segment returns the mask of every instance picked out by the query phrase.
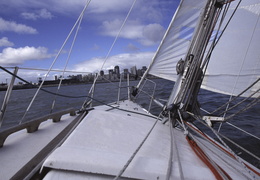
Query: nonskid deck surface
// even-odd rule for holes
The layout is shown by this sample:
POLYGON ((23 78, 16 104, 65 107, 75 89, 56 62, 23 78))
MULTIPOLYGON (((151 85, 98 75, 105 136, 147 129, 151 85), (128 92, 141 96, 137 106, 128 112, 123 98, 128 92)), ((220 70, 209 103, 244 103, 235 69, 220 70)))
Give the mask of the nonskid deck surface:
MULTIPOLYGON (((54 153, 46 160, 43 166, 54 169, 45 179, 57 178, 58 176, 63 177, 66 172, 71 175, 79 172, 76 177, 70 176, 73 180, 74 178, 93 177, 101 177, 106 179, 105 174, 109 180, 118 174, 143 140, 152 127, 157 118, 149 114, 136 104, 130 101, 125 101, 119 104, 115 104, 116 108, 101 106, 96 107, 84 118, 80 124, 62 146, 56 149, 54 153), (123 111, 118 109, 124 109, 123 111)), ((122 176, 123 178, 146 179, 165 179, 167 174, 171 143, 169 126, 163 124, 159 121, 152 132, 139 151, 122 176)), ((198 158, 190 147, 185 138, 183 131, 174 129, 174 140, 177 145, 173 153, 172 178, 177 179, 181 179, 181 172, 185 175, 185 179, 214 179, 214 176, 208 167, 198 158)))
POLYGON ((6 180, 12 177, 41 151, 71 123, 77 116, 71 116, 68 114, 61 116, 61 121, 57 123, 54 123, 50 120, 44 122, 40 124, 38 131, 31 133, 27 133, 25 129, 17 132, 8 136, 2 148, 0 148, 0 167, 1 165, 0 171, 1 179, 6 180))

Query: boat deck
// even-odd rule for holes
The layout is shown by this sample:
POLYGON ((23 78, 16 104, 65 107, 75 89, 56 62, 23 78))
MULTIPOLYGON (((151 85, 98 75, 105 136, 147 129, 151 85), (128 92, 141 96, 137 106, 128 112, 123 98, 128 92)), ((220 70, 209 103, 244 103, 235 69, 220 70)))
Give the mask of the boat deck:
POLYGON ((27 172, 31 172, 35 168, 35 164, 38 164, 41 158, 44 158, 39 156, 46 156, 49 151, 50 151, 50 147, 58 146, 60 140, 64 137, 64 129, 69 126, 76 116, 71 116, 68 114, 62 116, 60 122, 54 123, 50 120, 41 123, 39 129, 33 133, 27 133, 25 129, 17 132, 8 136, 2 148, 0 148, 0 160, 1 158, 0 164, 1 168, 0 169, 1 179, 5 180, 12 179, 23 179, 21 175, 27 172))
MULTIPOLYGON (((46 175, 45 179, 58 179, 69 178, 68 174, 74 174, 78 171, 77 177, 85 178, 88 177, 103 177, 105 174, 108 179, 117 175, 134 153, 154 124, 156 117, 148 114, 139 106, 129 101, 126 101, 120 104, 120 109, 125 109, 127 106, 127 111, 114 109, 110 107, 101 106, 90 112, 62 146, 56 149, 54 153, 45 161, 43 166, 56 170, 46 175)), ((168 126, 158 122, 149 137, 145 142, 126 170, 121 177, 135 179, 165 179, 167 174, 170 151, 170 138, 169 134, 170 130, 168 126)), ((177 146, 173 153, 172 173, 171 177, 175 179, 181 179, 181 174, 185 174, 185 179, 215 179, 212 173, 208 168, 195 154, 186 141, 183 131, 174 129, 174 135, 177 146)))

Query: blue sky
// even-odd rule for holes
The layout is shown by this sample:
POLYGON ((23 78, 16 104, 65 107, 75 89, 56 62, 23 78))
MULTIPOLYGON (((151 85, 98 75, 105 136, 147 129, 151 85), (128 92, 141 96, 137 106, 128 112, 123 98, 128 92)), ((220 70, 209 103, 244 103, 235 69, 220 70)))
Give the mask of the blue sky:
MULTIPOLYGON (((42 1, 30 0, 0 0, 0 65, 6 67, 11 67, 16 66, 30 68, 43 68, 48 69, 83 8, 88 0, 46 0, 42 1)), ((178 5, 179 0, 137 0, 132 12, 113 49, 103 69, 106 70, 112 68, 116 65, 119 65, 121 69, 125 68, 129 68, 135 65, 139 68, 144 65, 148 66, 172 17, 178 5)), ((67 69, 72 71, 89 72, 98 72, 118 32, 120 27, 134 0, 92 0, 87 9, 78 33, 78 37, 73 50, 71 56, 67 69)), ((41 71, 27 71, 19 70, 19 75, 30 81, 35 81, 37 77, 41 77, 47 72, 41 71)), ((55 64, 53 69, 63 69, 65 65, 70 46, 70 42, 63 50, 61 55, 55 64)), ((10 81, 10 76, 0 70, 0 82, 10 81)), ((60 73, 50 73, 48 78, 53 80, 53 76, 60 73)), ((69 41, 72 41, 73 35, 69 41)))

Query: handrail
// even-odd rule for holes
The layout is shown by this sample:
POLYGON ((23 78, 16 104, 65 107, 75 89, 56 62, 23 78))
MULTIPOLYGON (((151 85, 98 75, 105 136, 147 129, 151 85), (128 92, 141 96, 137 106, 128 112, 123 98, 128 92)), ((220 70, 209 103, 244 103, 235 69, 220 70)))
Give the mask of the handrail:
POLYGON ((71 113, 70 114, 70 116, 75 116, 76 114, 75 110, 74 108, 71 108, 67 109, 50 114, 34 119, 23 123, 13 127, 8 128, 2 131, 0 131, 0 148, 3 147, 5 141, 8 136, 12 134, 21 130, 26 129, 27 131, 27 133, 32 133, 38 130, 39 127, 41 123, 50 119, 55 123, 60 121, 62 116, 65 114, 71 113))
MULTIPOLYGON (((6 109, 7 106, 12 92, 13 87, 15 80, 16 77, 14 76, 12 76, 12 79, 10 83, 6 92, 4 100, 2 106, 0 113, 0 128, 2 125, 6 109)), ((17 75, 18 71, 18 67, 15 67, 14 74, 15 75, 17 75)))

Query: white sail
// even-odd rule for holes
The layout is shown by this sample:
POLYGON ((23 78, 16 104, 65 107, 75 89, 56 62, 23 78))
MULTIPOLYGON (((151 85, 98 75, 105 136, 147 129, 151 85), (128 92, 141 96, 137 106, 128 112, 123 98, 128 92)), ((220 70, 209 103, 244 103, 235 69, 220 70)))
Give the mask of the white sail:
MULTIPOLYGON (((249 1, 242 1, 234 16, 213 52, 206 75, 204 79, 203 85, 206 89, 218 92, 237 95, 249 86, 259 78, 260 78, 260 21, 260 0, 251 0, 249 1)), ((244 94, 244 96, 248 96, 260 88, 260 82, 258 82, 252 89, 244 94)), ((227 15, 226 21, 228 20, 235 8, 238 2, 232 2, 231 7, 227 15)), ((260 93, 254 94, 254 98, 260 95, 260 93)))
MULTIPOLYGON (((237 95, 258 79, 260 76, 260 43, 260 23, 259 19, 260 11, 260 0, 251 0, 249 1, 243 1, 231 21, 213 52, 204 80, 202 87, 206 89, 227 94, 233 94, 237 95)), ((149 69, 148 73, 169 80, 175 81, 177 77, 176 68, 176 64, 180 59, 184 59, 192 36, 200 13, 205 1, 183 0, 180 5, 174 17, 158 50, 149 69)), ((224 25, 228 20, 235 8, 238 2, 232 2, 224 25)), ((252 89, 242 96, 247 96, 260 88, 260 82, 258 82, 252 89)), ((259 92, 253 96, 255 97, 259 96, 259 92)), ((224 27, 223 25, 221 33, 224 27)))
POLYGON ((160 46, 157 51, 152 63, 148 69, 148 73, 162 78, 170 80, 175 81, 177 77, 176 70, 176 64, 180 59, 184 59, 188 49, 194 31, 201 11, 205 4, 205 0, 182 0, 176 12, 162 41, 160 46))

